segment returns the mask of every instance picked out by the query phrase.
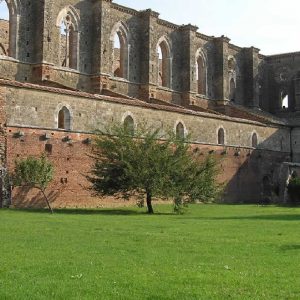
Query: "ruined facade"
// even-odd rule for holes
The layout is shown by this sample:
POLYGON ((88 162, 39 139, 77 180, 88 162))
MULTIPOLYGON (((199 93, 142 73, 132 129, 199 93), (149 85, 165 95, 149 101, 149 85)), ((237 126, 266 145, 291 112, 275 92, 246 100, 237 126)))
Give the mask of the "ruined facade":
MULTIPOLYGON (((55 206, 99 206, 107 200, 91 198, 84 175, 88 172, 91 164, 88 154, 92 147, 91 142, 93 130, 113 121, 121 122, 135 129, 142 121, 164 130, 171 127, 179 135, 191 134, 192 145, 204 154, 214 152, 220 159, 221 173, 218 180, 226 183, 224 201, 255 202, 266 196, 278 201, 284 196, 289 163, 294 173, 300 160, 300 52, 271 56, 263 56, 256 47, 242 48, 232 44, 226 36, 213 37, 198 33, 198 28, 189 24, 179 26, 160 19, 158 13, 151 10, 138 11, 118 5, 111 0, 42 0, 38 1, 6 0, 10 15, 9 21, 0 20, 0 149, 2 174, 12 170, 15 159, 45 152, 55 164, 56 172, 54 183, 48 191, 55 206)), ((40 201, 40 195, 20 189, 13 192, 12 204, 16 206, 26 204, 37 205, 40 201)), ((4 175, 1 175, 2 195, 5 190, 4 175)))

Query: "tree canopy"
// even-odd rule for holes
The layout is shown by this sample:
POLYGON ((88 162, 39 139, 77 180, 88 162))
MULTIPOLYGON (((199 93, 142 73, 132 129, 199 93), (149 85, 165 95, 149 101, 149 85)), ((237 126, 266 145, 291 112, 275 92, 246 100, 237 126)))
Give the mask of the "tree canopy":
POLYGON ((178 206, 184 202, 189 202, 198 200, 205 201, 212 199, 216 196, 218 189, 215 178, 217 173, 216 163, 212 156, 204 158, 197 154, 197 151, 192 151, 190 146, 184 138, 177 138, 172 132, 162 136, 160 129, 147 128, 146 126, 140 126, 140 129, 135 131, 134 135, 124 126, 113 125, 104 132, 99 132, 95 142, 95 150, 93 156, 95 160, 91 173, 88 178, 92 185, 93 190, 100 196, 105 196, 110 195, 127 199, 132 196, 146 197, 148 213, 153 213, 152 201, 153 197, 164 199, 175 199, 178 206))
POLYGON ((25 186, 31 188, 35 188, 41 191, 48 206, 49 210, 53 213, 51 206, 45 193, 45 191, 51 181, 53 180, 54 168, 51 162, 46 159, 45 155, 42 155, 40 158, 30 157, 15 162, 15 167, 13 177, 13 184, 16 186, 25 186))

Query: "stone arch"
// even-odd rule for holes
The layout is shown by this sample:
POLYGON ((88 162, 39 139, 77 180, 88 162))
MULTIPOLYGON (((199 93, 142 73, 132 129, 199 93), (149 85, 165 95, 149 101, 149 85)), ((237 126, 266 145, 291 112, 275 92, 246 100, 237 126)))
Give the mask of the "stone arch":
POLYGON ((197 93, 203 95, 207 95, 207 89, 208 91, 207 84, 207 59, 202 50, 203 49, 198 49, 195 60, 196 60, 196 73, 197 89, 197 93))
POLYGON ((157 73, 157 81, 159 86, 170 88, 172 87, 172 55, 170 43, 167 37, 166 36, 162 36, 158 41, 156 49, 157 57, 158 72, 157 73))
POLYGON ((185 126, 184 126, 183 122, 177 122, 175 132, 177 140, 178 139, 184 139, 186 134, 185 126))
POLYGON ((253 148, 257 148, 258 144, 258 136, 256 132, 253 132, 251 136, 251 145, 253 148))
POLYGON ((116 77, 127 79, 129 78, 129 48, 130 50, 129 43, 129 32, 128 28, 124 22, 118 22, 113 26, 110 38, 111 43, 112 55, 112 74, 116 77), (117 37, 119 44, 119 48, 116 48, 115 42, 117 37))
POLYGON ((124 119, 124 123, 123 123, 125 131, 129 134, 132 135, 134 135, 135 127, 133 118, 129 115, 124 119))
POLYGON ((9 14, 9 32, 8 51, 5 51, 6 55, 16 59, 19 59, 19 51, 18 40, 20 28, 21 8, 21 4, 20 0, 5 0, 9 14))
POLYGON ((125 130, 128 130, 131 135, 134 135, 135 129, 136 131, 137 123, 137 122, 134 116, 131 112, 127 111, 122 117, 122 123, 124 127, 125 130))
POLYGON ((80 38, 79 33, 80 21, 80 17, 78 13, 74 7, 69 5, 62 9, 59 13, 57 17, 56 23, 58 35, 59 58, 59 62, 60 66, 69 68, 78 70, 79 60, 79 40, 80 38))
POLYGON ((55 115, 54 119, 55 125, 54 127, 59 129, 68 130, 72 130, 73 126, 73 114, 71 109, 69 105, 65 104, 61 104, 59 105, 58 105, 55 111, 55 115))
POLYGON ((217 133, 217 144, 220 145, 225 145, 225 131, 223 127, 219 127, 217 133))

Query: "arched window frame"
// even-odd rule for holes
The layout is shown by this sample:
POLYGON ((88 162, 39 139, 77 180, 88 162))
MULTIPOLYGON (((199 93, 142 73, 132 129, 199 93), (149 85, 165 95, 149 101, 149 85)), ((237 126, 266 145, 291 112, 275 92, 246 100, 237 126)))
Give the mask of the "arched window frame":
POLYGON ((124 119, 124 123, 123 123, 125 131, 129 134, 133 136, 135 132, 135 126, 133 118, 129 115, 124 119))
POLYGON ((251 138, 251 147, 253 148, 257 148, 258 146, 258 134, 254 131, 253 133, 252 131, 251 138))
POLYGON ((80 33, 79 29, 80 23, 80 17, 76 10, 73 6, 69 5, 62 9, 58 15, 56 22, 57 31, 59 43, 58 45, 59 49, 58 51, 59 55, 59 65, 65 59, 65 66, 60 66, 77 70, 79 69, 79 53, 80 33), (61 48, 61 41, 62 37, 61 32, 61 24, 64 23, 66 30, 66 46, 65 53, 62 53, 61 48))
POLYGON ((20 28, 21 10, 21 5, 20 0, 5 0, 9 13, 9 48, 7 52, 5 48, 5 50, 6 56, 17 59, 19 59, 19 40, 18 42, 20 28))
POLYGON ((223 127, 219 127, 217 130, 217 144, 220 145, 225 145, 226 143, 226 132, 224 128, 223 127))
POLYGON ((62 130, 71 131, 73 128, 73 113, 71 108, 68 104, 62 103, 59 105, 58 105, 55 111, 54 124, 54 128, 56 128, 62 130), (66 113, 67 111, 68 116, 64 115, 64 128, 60 128, 59 124, 60 122, 59 118, 61 110, 65 110, 66 113))
POLYGON ((117 22, 113 27, 110 38, 111 46, 112 59, 111 60, 111 74, 115 77, 119 77, 128 80, 129 78, 129 57, 130 51, 129 38, 130 38, 129 34, 129 30, 127 26, 127 25, 122 22, 117 22), (115 35, 117 35, 119 39, 120 43, 120 76, 115 76, 114 71, 115 51, 114 50, 115 35))
POLYGON ((157 83, 160 87, 160 75, 162 79, 162 83, 161 86, 164 87, 172 89, 172 56, 171 45, 167 37, 166 36, 162 36, 158 41, 156 48, 157 64, 157 83), (162 62, 160 62, 159 53, 159 48, 161 49, 162 55, 162 62), (162 65, 162 67, 160 71, 160 69, 160 65, 162 65), (161 75, 160 72, 161 71, 161 75))
POLYGON ((134 135, 136 131, 137 127, 137 122, 134 116, 131 112, 127 111, 129 112, 127 112, 122 116, 122 120, 121 121, 124 127, 124 130, 126 125, 126 120, 131 119, 133 123, 131 124, 133 125, 131 135, 134 135))
POLYGON ((174 132, 177 139, 184 139, 187 135, 188 133, 185 125, 183 121, 182 120, 178 120, 175 124, 174 128, 174 132))
POLYGON ((195 74, 197 85, 197 93, 201 95, 207 96, 208 92, 207 73, 207 58, 202 49, 198 49, 197 53, 196 51, 195 62, 195 66, 196 70, 195 74))

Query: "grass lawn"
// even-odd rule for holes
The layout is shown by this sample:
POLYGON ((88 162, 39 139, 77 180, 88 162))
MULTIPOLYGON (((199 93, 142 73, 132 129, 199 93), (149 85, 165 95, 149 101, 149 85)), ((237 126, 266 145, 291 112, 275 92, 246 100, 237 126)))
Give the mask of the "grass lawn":
POLYGON ((82 211, 60 211, 53 215, 42 212, 32 212, 8 210, 0 210, 0 299, 154 299, 300 299, 300 208, 287 208, 250 206, 196 205, 191 207, 186 215, 180 216, 169 214, 171 206, 161 206, 154 208, 161 214, 150 216, 137 209, 82 211))

